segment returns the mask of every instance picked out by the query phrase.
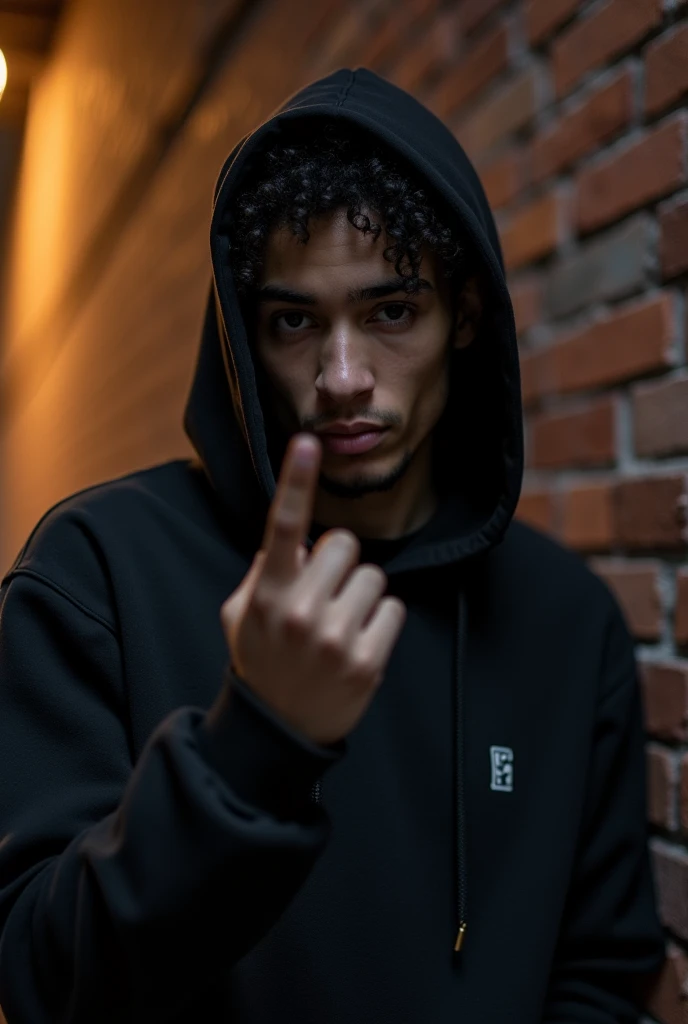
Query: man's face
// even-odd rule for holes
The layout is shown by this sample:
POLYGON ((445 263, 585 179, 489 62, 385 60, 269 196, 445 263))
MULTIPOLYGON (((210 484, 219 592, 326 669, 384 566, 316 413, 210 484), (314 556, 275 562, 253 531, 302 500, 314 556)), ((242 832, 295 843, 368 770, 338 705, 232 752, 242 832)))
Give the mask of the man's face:
POLYGON ((373 449, 355 454, 335 452, 323 446, 320 486, 342 499, 390 489, 406 472, 439 419, 447 399, 453 318, 449 294, 432 253, 424 253, 420 270, 421 288, 416 294, 405 294, 392 264, 384 258, 384 233, 377 239, 351 226, 343 209, 309 224, 310 238, 305 246, 286 228, 273 231, 268 242, 258 297, 256 347, 272 389, 275 415, 289 435, 298 430, 321 432, 339 421, 363 420, 386 429, 373 449))

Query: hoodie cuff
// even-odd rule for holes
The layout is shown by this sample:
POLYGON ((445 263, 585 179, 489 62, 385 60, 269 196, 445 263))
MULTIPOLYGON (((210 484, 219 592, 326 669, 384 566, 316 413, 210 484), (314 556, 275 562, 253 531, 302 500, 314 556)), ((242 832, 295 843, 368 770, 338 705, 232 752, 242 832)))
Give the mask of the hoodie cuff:
POLYGON ((340 760, 347 750, 347 743, 345 738, 332 745, 320 746, 290 726, 230 668, 219 696, 202 721, 199 734, 199 744, 206 759, 242 801, 282 818, 293 819, 312 806, 311 791, 314 784, 330 766, 340 760))

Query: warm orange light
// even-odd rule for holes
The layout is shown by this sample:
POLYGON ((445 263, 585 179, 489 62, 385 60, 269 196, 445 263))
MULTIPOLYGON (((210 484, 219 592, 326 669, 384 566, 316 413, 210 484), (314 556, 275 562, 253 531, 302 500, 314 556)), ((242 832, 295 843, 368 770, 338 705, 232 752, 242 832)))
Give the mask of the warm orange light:
POLYGON ((6 86, 8 73, 6 60, 3 52, 0 48, 0 98, 1 98, 6 86))

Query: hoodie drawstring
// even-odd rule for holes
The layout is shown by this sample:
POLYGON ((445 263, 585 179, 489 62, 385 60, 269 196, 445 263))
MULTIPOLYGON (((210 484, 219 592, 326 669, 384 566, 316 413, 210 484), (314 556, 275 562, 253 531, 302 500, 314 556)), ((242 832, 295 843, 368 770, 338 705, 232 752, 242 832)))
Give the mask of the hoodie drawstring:
POLYGON ((466 838, 465 783, 464 670, 467 624, 467 601, 463 588, 459 585, 457 592, 457 618, 455 652, 455 685, 454 689, 455 707, 455 815, 456 837, 456 885, 458 930, 454 948, 455 953, 460 951, 464 941, 467 924, 467 855, 466 838))
MULTIPOLYGON (((458 931, 454 946, 454 952, 460 951, 464 941, 467 924, 467 855, 465 815, 465 805, 464 686, 463 674, 466 644, 467 618, 467 604, 464 590, 459 585, 457 592, 457 619, 455 641, 455 682, 454 693, 455 721, 454 738, 456 857, 455 856, 458 931)), ((319 803, 321 794, 321 784, 318 779, 312 787, 311 796, 312 802, 319 803)))

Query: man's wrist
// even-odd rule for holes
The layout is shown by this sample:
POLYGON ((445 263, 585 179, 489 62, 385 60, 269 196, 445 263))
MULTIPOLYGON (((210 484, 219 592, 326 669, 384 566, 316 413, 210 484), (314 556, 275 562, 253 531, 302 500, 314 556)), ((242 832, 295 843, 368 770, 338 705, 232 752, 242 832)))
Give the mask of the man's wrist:
POLYGON ((221 693, 202 721, 200 729, 200 745, 205 757, 241 800, 284 819, 295 817, 309 806, 312 787, 327 769, 341 759, 346 750, 346 739, 327 747, 319 745, 289 725, 271 708, 230 668, 227 672, 221 693))

